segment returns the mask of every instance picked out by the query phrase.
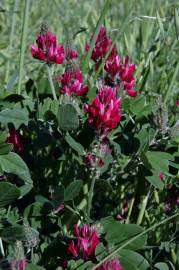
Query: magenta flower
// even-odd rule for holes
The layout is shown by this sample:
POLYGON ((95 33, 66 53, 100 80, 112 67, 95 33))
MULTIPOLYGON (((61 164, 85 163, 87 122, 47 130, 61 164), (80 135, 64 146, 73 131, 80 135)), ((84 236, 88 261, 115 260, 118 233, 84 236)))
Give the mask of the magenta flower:
POLYGON ((88 91, 88 86, 84 85, 83 82, 83 75, 80 69, 78 68, 76 69, 66 70, 59 80, 61 83, 61 92, 64 94, 70 95, 74 94, 78 96, 80 96, 85 95, 88 91))
POLYGON ((125 61, 126 62, 122 65, 121 66, 120 73, 119 71, 121 81, 122 81, 124 89, 127 95, 132 96, 130 97, 135 97, 137 95, 137 91, 134 90, 135 86, 135 78, 133 74, 135 70, 135 64, 129 64, 129 60, 128 56, 126 56, 125 61))
MULTIPOLYGON (((112 44, 112 40, 107 36, 106 29, 104 26, 101 26, 101 27, 98 34, 96 41, 95 46, 92 51, 91 59, 95 62, 101 62, 102 58, 104 58, 107 53, 109 50, 112 44)), ((86 44, 86 50, 89 50, 90 47, 89 44, 86 44)))
POLYGON ((13 144, 14 148, 15 151, 19 153, 23 151, 24 149, 24 147, 22 143, 22 138, 18 131, 14 129, 12 130, 10 130, 9 135, 7 139, 7 143, 13 144))
POLYGON ((91 125, 101 133, 99 134, 107 135, 112 129, 116 128, 121 118, 121 101, 119 97, 118 99, 116 92, 113 88, 106 86, 104 86, 99 92, 96 97, 96 98, 92 100, 92 104, 91 105, 85 104, 84 110, 89 116, 88 120, 91 125))
POLYGON ((27 266, 27 262, 25 257, 23 258, 22 258, 18 260, 15 259, 11 261, 11 266, 14 270, 14 268, 18 270, 25 270, 27 266))
POLYGON ((100 266, 95 270, 123 270, 122 266, 120 264, 119 260, 116 258, 115 258, 112 260, 104 262, 101 266, 100 266))
POLYGON ((111 51, 110 55, 106 61, 105 65, 104 69, 105 67, 106 72, 110 74, 113 79, 119 72, 121 68, 121 58, 120 56, 116 54, 116 49, 113 47, 111 51))
POLYGON ((76 50, 72 48, 70 48, 66 50, 66 59, 70 59, 73 60, 78 58, 78 54, 76 50))
POLYGON ((82 255, 82 257, 85 261, 90 260, 94 261, 95 257, 95 250, 98 244, 100 243, 98 234, 96 230, 92 227, 91 227, 87 224, 86 224, 81 228, 79 228, 77 224, 74 227, 74 236, 77 237, 77 241, 76 244, 74 240, 72 240, 72 241, 68 248, 69 252, 75 257, 78 257, 81 253, 82 255))
POLYGON ((179 100, 176 100, 176 105, 178 105, 179 107, 179 100))
POLYGON ((56 35, 54 33, 50 32, 45 32, 47 33, 42 33, 37 36, 37 41, 36 39, 37 46, 33 45, 31 47, 31 52, 33 57, 41 61, 43 61, 47 63, 48 65, 53 64, 62 64, 65 58, 65 54, 63 45, 57 45, 56 39, 56 35))

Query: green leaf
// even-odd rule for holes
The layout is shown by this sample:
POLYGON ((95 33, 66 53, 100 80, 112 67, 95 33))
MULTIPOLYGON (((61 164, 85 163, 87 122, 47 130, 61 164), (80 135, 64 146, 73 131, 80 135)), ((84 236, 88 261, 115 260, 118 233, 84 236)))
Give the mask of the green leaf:
POLYGON ((161 190, 162 190, 164 186, 164 182, 162 181, 161 180, 159 176, 159 173, 154 171, 153 170, 153 175, 151 176, 147 176, 145 177, 152 185, 161 190))
POLYGON ((57 116, 58 124, 60 129, 65 130, 72 130, 77 129, 79 125, 79 121, 77 112, 73 105, 71 104, 63 104, 65 105, 60 105, 59 108, 57 116))
POLYGON ((138 96, 134 99, 133 99, 130 101, 131 105, 131 111, 136 115, 137 119, 142 118, 140 117, 147 116, 151 111, 151 106, 148 104, 147 104, 145 99, 144 96, 140 95, 142 96, 138 96))
MULTIPOLYGON (((128 240, 137 235, 141 233, 143 230, 140 226, 133 224, 122 224, 117 221, 115 221, 112 217, 109 217, 102 219, 100 222, 102 225, 106 234, 105 239, 106 239, 108 243, 115 244, 116 244, 119 246, 123 244, 128 240)), ((134 250, 136 250, 140 249, 145 245, 147 237, 148 236, 144 235, 140 237, 127 246, 127 248, 134 250)))
POLYGON ((72 136, 68 133, 67 134, 65 137, 66 142, 70 145, 71 148, 75 150, 78 154, 79 155, 83 156, 85 153, 83 146, 79 143, 74 140, 72 136))
POLYGON ((1 155, 0 158, 0 166, 3 171, 7 173, 11 173, 19 176, 24 182, 28 184, 32 184, 32 182, 28 167, 27 166, 20 156, 15 153, 11 152, 6 155, 1 155))
POLYGON ((170 135, 173 140, 177 140, 175 139, 179 138, 179 120, 178 120, 175 125, 171 128, 171 135, 170 135))
POLYGON ((24 227, 20 225, 15 225, 4 229, 1 233, 0 235, 2 239, 6 242, 11 243, 13 243, 18 240, 23 240, 25 236, 24 229, 24 227))
POLYGON ((0 144, 0 155, 5 155, 9 153, 13 148, 13 145, 8 143, 2 143, 4 144, 0 144))
POLYGON ((52 201, 55 207, 58 207, 64 200, 64 188, 62 185, 56 188, 54 193, 53 195, 53 199, 52 201))
POLYGON ((23 110, 17 109, 4 109, 4 110, 0 112, 0 121, 2 124, 7 125, 8 123, 12 123, 15 127, 17 130, 21 124, 23 124, 27 125, 29 120, 28 116, 26 111, 22 109, 23 110))
POLYGON ((20 191, 15 185, 5 182, 1 182, 0 185, 0 208, 1 208, 7 205, 12 203, 15 200, 20 197, 20 191))
POLYGON ((45 268, 43 268, 43 267, 32 264, 28 264, 26 268, 26 270, 45 270, 45 268))
POLYGON ((79 193, 81 189, 83 184, 81 180, 77 180, 71 183, 70 184, 65 190, 64 201, 69 201, 74 199, 79 193))
POLYGON ((0 144, 5 143, 7 139, 7 135, 8 137, 7 132, 2 132, 0 135, 0 144))
POLYGON ((165 263, 159 262, 161 263, 156 263, 155 265, 155 269, 156 268, 160 270, 169 270, 169 268, 167 264, 165 263))
POLYGON ((145 258, 139 254, 133 251, 125 249, 124 249, 119 252, 119 259, 121 264, 123 268, 123 269, 128 270, 148 270, 150 265, 149 264, 145 258))
POLYGON ((72 260, 68 262, 68 269, 71 270, 78 270, 76 269, 81 270, 87 270, 92 269, 93 264, 91 264, 93 263, 89 261, 87 262, 82 261, 84 260, 80 260, 76 261, 72 260))
POLYGON ((31 226, 35 229, 37 229, 41 227, 41 220, 43 205, 43 203, 35 202, 35 203, 28 205, 24 211, 24 217, 29 220, 30 218, 31 222, 31 226))
POLYGON ((174 157, 170 154, 165 152, 153 151, 148 151, 146 154, 146 156, 153 169, 160 173, 161 172, 168 172, 169 160, 174 160, 174 157))
POLYGON ((105 258, 108 254, 108 252, 105 246, 101 243, 96 247, 95 254, 95 255, 98 261, 100 261, 105 258))

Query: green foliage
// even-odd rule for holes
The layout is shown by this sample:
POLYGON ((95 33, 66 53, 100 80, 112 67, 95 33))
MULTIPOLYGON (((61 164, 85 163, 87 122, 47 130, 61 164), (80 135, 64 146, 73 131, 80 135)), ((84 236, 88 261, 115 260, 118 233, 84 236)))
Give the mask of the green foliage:
POLYGON ((79 125, 79 121, 77 112, 73 105, 69 104, 64 104, 66 105, 60 105, 59 108, 57 117, 58 121, 59 128, 67 131, 77 129, 79 125))
POLYGON ((150 266, 146 259, 138 253, 135 252, 130 250, 124 249, 119 252, 119 258, 122 265, 124 269, 129 270, 133 269, 136 270, 147 270, 149 267, 150 266))
POLYGON ((71 183, 70 184, 65 190, 64 199, 64 201, 69 201, 74 199, 79 193, 82 188, 83 184, 81 180, 77 180, 71 183))
POLYGON ((7 125, 9 123, 13 123, 15 127, 16 128, 18 129, 21 124, 23 124, 27 125, 29 120, 27 112, 25 110, 13 109, 5 109, 0 112, 0 122, 5 125, 7 125))
MULTIPOLYGON (((130 224, 124 225, 126 224, 121 224, 110 217, 102 220, 101 219, 101 223, 104 229, 104 232, 106 232, 105 238, 109 243, 118 245, 119 246, 123 244, 130 239, 135 236, 141 233, 142 232, 142 228, 139 226, 134 224, 130 224)), ((144 235, 138 239, 128 246, 126 247, 133 250, 137 250, 142 248, 145 244, 148 236, 144 235)))
POLYGON ((0 208, 1 208, 12 203, 15 200, 19 198, 21 194, 19 189, 16 186, 9 183, 3 182, 1 182, 0 185, 0 208))
POLYGON ((1 238, 6 242, 11 243, 13 243, 18 240, 23 240, 25 237, 24 229, 23 226, 17 225, 13 225, 15 226, 8 227, 2 230, 2 232, 0 234, 1 238))

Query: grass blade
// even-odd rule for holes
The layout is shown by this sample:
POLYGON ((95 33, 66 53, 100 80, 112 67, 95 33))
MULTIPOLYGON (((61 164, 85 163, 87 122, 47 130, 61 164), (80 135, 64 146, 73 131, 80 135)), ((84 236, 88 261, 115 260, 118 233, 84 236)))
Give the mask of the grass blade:
POLYGON ((164 41, 165 39, 165 33, 164 28, 161 17, 160 16, 157 10, 157 19, 161 34, 162 34, 164 41))
POLYGON ((179 70, 179 62, 178 62, 175 69, 173 76, 171 80, 171 82, 166 93, 164 101, 164 104, 166 104, 168 100, 168 98, 170 94, 175 81, 179 70))
POLYGON ((24 58, 26 43, 27 32, 28 24, 29 11, 30 5, 30 0, 26 0, 25 3, 23 18, 23 25, 22 29, 21 44, 20 56, 19 71, 19 76, 17 92, 19 95, 21 92, 21 87, 23 72, 24 58))
POLYGON ((179 17, 177 9, 175 7, 174 14, 175 28, 176 32, 177 40, 179 40, 179 17))
MULTIPOLYGON (((13 42, 15 29, 16 19, 17 15, 16 13, 18 8, 19 0, 15 0, 14 5, 13 13, 12 18, 11 28, 10 37, 8 49, 8 54, 10 54, 11 56, 13 42)), ((6 64, 5 82, 7 83, 9 77, 10 67, 10 62, 9 57, 6 64)))

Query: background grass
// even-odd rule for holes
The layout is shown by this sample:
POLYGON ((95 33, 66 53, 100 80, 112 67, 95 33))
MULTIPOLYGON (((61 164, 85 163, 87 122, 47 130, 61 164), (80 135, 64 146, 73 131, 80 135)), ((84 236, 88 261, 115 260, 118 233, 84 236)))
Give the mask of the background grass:
MULTIPOLYGON (((178 81, 177 83, 178 72, 177 59, 179 43, 178 39, 179 31, 176 27, 177 9, 179 5, 178 1, 154 0, 149 1, 143 0, 123 0, 125 1, 111 0, 104 22, 112 38, 116 38, 117 47, 121 54, 128 54, 132 61, 137 64, 137 70, 136 74, 138 83, 137 88, 150 94, 153 95, 157 92, 161 93, 166 101, 170 101, 170 95, 178 93, 178 81)), ((84 45, 89 36, 94 30, 105 1, 93 1, 53 0, 49 5, 49 1, 43 0, 36 1, 32 0, 30 3, 29 18, 26 43, 23 76, 23 83, 29 78, 34 78, 38 76, 36 70, 37 66, 31 56, 30 49, 30 45, 35 42, 35 38, 43 22, 47 24, 51 30, 57 33, 59 43, 65 43, 69 42, 80 51, 84 52, 84 45), (77 35, 75 39, 72 38, 76 32, 86 29, 86 30, 77 35)), ((2 87, 12 92, 16 91, 19 71, 20 52, 21 44, 21 34, 23 26, 23 16, 25 1, 17 0, 2 0, 0 6, 0 29, 1 33, 0 48, 0 75, 2 87)))

